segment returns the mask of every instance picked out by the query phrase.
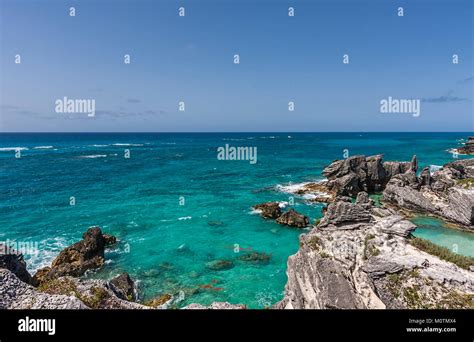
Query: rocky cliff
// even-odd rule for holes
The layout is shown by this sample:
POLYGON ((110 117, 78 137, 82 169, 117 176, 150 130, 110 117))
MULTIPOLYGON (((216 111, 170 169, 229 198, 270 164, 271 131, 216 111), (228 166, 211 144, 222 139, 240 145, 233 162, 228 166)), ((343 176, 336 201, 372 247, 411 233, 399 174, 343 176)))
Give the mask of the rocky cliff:
POLYGON ((287 271, 288 279, 283 300, 274 306, 279 309, 288 308, 325 309, 329 308, 352 309, 412 308, 474 308, 474 259, 455 256, 448 259, 449 251, 441 253, 428 253, 422 250, 410 234, 417 227, 404 217, 405 210, 432 214, 457 223, 464 228, 473 227, 472 214, 474 206, 474 195, 472 185, 474 159, 454 162, 448 164, 432 175, 424 169, 418 177, 416 173, 418 167, 416 157, 410 162, 382 162, 381 156, 366 157, 357 156, 341 161, 335 161, 323 171, 328 180, 317 184, 318 194, 323 187, 332 197, 323 218, 309 233, 300 237, 300 247, 298 253, 289 257, 287 271), (375 207, 365 191, 382 191, 387 207, 375 207), (355 201, 346 196, 358 196, 355 201), (457 264, 449 261, 463 259, 457 264))

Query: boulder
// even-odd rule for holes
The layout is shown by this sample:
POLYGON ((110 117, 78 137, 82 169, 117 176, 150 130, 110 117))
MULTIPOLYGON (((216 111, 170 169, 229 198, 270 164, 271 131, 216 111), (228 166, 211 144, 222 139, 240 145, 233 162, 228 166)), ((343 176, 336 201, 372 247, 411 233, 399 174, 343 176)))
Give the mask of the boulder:
POLYGON ((279 202, 268 202, 264 203, 258 204, 253 207, 256 211, 257 210, 261 211, 260 215, 265 218, 276 219, 282 214, 279 202))
POLYGON ((77 277, 83 275, 87 270, 99 268, 104 264, 104 250, 106 245, 106 241, 99 227, 90 227, 83 235, 83 239, 80 241, 62 250, 52 263, 51 267, 39 270, 34 277, 34 281, 39 284, 43 281, 52 279, 67 275, 77 277))
POLYGON ((118 297, 125 300, 134 301, 137 299, 134 282, 130 277, 128 273, 125 272, 117 276, 111 280, 109 282, 110 287, 118 297))
POLYGON ((289 210, 280 216, 276 221, 278 224, 291 226, 292 227, 303 228, 309 225, 309 219, 305 216, 299 213, 292 209, 289 209, 289 210))

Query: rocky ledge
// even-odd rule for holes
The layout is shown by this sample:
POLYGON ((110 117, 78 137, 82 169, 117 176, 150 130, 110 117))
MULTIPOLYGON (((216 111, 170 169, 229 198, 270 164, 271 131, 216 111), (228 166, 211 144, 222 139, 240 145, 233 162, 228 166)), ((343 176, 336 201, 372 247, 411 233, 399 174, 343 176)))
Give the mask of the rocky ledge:
POLYGON ((462 268, 416 248, 411 242, 410 233, 417 227, 391 209, 374 208, 369 201, 362 202, 366 196, 362 195, 355 204, 342 197, 330 204, 323 220, 307 234, 300 237, 300 250, 294 255, 289 257, 287 273, 288 277, 284 299, 275 305, 275 308, 314 309, 338 308, 343 309, 422 308, 474 308, 474 272, 462 268))
POLYGON ((410 234, 417 227, 405 218, 406 212, 416 211, 435 215, 457 223, 462 227, 473 228, 474 194, 472 188, 474 159, 459 161, 447 164, 432 175, 426 167, 418 177, 416 173, 418 167, 416 156, 409 162, 383 162, 381 156, 366 157, 357 156, 341 161, 335 161, 323 171, 328 180, 323 184, 333 197, 318 225, 307 234, 300 236, 300 250, 288 259, 287 282, 284 299, 276 304, 274 308, 319 309, 331 308, 350 309, 399 308, 474 308, 474 259, 451 254, 440 247, 422 248, 425 242, 421 243, 410 234), (366 192, 383 191, 384 206, 376 207, 366 192))

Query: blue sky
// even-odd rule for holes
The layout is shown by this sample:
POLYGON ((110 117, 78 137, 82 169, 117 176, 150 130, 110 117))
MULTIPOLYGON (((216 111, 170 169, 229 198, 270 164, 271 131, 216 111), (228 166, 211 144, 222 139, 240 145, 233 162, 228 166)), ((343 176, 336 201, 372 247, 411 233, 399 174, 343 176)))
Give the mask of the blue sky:
POLYGON ((78 131, 82 132, 115 131, 199 132, 222 131, 474 131, 473 88, 473 2, 469 0, 392 0, 234 1, 229 0, 181 1, 55 1, 1 0, 0 80, 0 131, 78 131), (66 96, 72 99, 96 99, 96 116, 92 119, 81 113, 68 115, 55 112, 55 101, 66 96), (422 100, 420 117, 397 113, 380 113, 380 101, 389 97, 422 100), (123 64, 123 54, 131 54, 131 65, 123 64), (295 17, 287 17, 288 6, 295 7, 295 17), (343 54, 350 54, 350 65, 342 64, 343 54), (185 101, 186 112, 178 111, 178 101, 185 101), (177 16, 180 5, 186 8, 186 17, 177 16), (404 6, 405 17, 397 17, 398 6, 404 6), (68 10, 71 5, 76 7, 76 17, 70 17, 68 10), (233 64, 233 54, 240 54, 240 65, 233 64), (452 54, 459 54, 459 65, 452 64, 452 54), (295 111, 288 112, 288 101, 295 101, 295 111), (15 54, 21 54, 21 64, 14 64, 15 54))

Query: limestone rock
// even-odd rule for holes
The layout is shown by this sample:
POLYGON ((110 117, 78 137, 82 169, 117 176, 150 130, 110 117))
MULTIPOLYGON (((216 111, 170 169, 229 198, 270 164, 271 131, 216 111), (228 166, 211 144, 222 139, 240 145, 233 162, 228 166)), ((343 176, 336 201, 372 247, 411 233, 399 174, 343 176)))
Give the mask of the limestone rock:
POLYGON ((303 228, 309 225, 309 219, 305 216, 296 212, 295 210, 291 209, 289 209, 289 210, 281 215, 276 221, 278 223, 283 225, 287 225, 292 227, 303 228))
POLYGON ((265 218, 276 219, 282 214, 279 202, 268 202, 264 203, 258 204, 253 207, 256 210, 260 210, 261 212, 261 216, 265 218))

